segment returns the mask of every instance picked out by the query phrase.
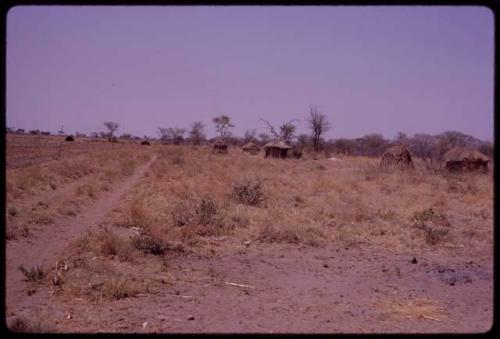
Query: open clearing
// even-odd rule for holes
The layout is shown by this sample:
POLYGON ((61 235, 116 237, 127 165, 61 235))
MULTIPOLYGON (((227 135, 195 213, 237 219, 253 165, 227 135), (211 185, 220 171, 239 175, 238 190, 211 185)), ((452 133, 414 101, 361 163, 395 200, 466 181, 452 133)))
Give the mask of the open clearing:
POLYGON ((428 172, 417 159, 415 172, 380 172, 377 158, 345 157, 333 162, 326 156, 305 155, 303 159, 266 159, 231 148, 228 155, 212 154, 210 147, 122 144, 77 139, 74 143, 64 143, 60 156, 55 159, 62 137, 7 136, 6 201, 6 324, 13 331, 56 332, 144 332, 365 333, 382 332, 443 333, 486 332, 492 325, 493 291, 493 174, 442 174, 428 172))

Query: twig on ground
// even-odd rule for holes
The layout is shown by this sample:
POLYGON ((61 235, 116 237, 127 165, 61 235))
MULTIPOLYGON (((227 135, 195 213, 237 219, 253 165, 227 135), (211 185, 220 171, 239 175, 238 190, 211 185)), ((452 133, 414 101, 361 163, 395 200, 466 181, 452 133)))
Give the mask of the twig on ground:
POLYGON ((250 288, 256 288, 253 286, 247 285, 234 283, 230 282, 226 282, 228 281, 224 282, 226 284, 236 286, 250 288))

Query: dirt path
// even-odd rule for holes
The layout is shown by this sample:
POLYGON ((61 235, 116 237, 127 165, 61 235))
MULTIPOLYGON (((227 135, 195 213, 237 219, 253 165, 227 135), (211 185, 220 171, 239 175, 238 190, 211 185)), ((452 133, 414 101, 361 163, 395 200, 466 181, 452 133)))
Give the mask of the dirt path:
POLYGON ((6 278, 6 313, 7 317, 17 314, 26 308, 33 308, 44 304, 46 299, 46 292, 41 292, 27 297, 26 286, 23 275, 18 268, 21 264, 27 268, 42 265, 47 268, 54 267, 57 258, 63 251, 69 242, 77 238, 80 234, 101 221, 106 213, 110 209, 119 201, 122 196, 138 182, 155 159, 154 157, 145 164, 137 168, 134 174, 124 182, 115 190, 104 193, 102 197, 75 218, 71 219, 66 218, 57 220, 53 225, 33 233, 29 238, 8 242, 6 246, 6 264, 5 268, 6 278))

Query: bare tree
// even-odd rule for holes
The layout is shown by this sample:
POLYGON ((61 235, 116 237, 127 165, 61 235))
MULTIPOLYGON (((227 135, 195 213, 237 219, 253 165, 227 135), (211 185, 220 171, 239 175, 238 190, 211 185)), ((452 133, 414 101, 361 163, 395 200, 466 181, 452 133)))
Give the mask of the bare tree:
POLYGON ((221 137, 225 137, 227 134, 229 128, 234 127, 234 125, 230 123, 230 118, 225 115, 221 115, 213 118, 212 121, 215 125, 216 131, 220 133, 221 137))
POLYGON ((182 128, 158 128, 157 132, 160 138, 161 142, 165 144, 169 142, 171 142, 175 144, 176 145, 180 144, 184 139, 183 136, 186 131, 186 129, 182 128))
POLYGON ((312 137, 314 150, 317 152, 320 150, 320 140, 322 135, 331 128, 331 126, 327 119, 325 115, 320 113, 316 107, 309 107, 309 116, 307 119, 307 121, 311 130, 312 137))
POLYGON ((279 132, 277 132, 273 125, 272 125, 266 120, 261 118, 260 120, 264 122, 275 139, 282 140, 286 142, 290 143, 294 133, 296 129, 295 125, 292 123, 295 121, 301 121, 298 119, 293 119, 281 125, 279 129, 279 132))
POLYGON ((104 122, 104 125, 108 128, 109 132, 108 136, 109 138, 110 141, 113 137, 114 132, 118 129, 119 125, 117 122, 113 122, 109 121, 108 122, 104 122))
POLYGON ((269 142, 271 138, 270 137, 268 134, 264 133, 261 133, 258 135, 260 143, 265 144, 269 142))
POLYGON ((191 129, 190 134, 195 145, 199 145, 204 138, 205 140, 204 125, 202 122, 198 121, 193 123, 191 129))
POLYGON ((168 129, 166 128, 159 127, 157 131, 157 133, 159 137, 160 142, 161 142, 164 144, 168 143, 169 140, 168 129))

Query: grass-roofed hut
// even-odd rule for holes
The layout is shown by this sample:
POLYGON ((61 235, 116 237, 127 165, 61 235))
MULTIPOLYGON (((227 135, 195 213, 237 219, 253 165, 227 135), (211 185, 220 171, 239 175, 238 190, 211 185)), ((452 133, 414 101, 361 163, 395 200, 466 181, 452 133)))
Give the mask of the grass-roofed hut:
POLYGON ((242 151, 247 152, 253 155, 258 154, 260 150, 260 148, 257 144, 253 142, 250 142, 246 144, 242 147, 242 151))
POLYGON ((264 146, 265 153, 265 157, 282 158, 286 158, 288 157, 288 153, 292 148, 292 147, 281 140, 277 140, 277 141, 270 142, 265 145, 264 146))
POLYGON ((228 145, 221 139, 217 139, 213 145, 213 153, 222 154, 227 154, 228 152, 228 145))
POLYGON ((414 166, 411 155, 408 149, 403 145, 393 145, 385 150, 382 156, 380 164, 380 168, 385 169, 391 169, 395 168, 405 170, 414 168, 414 166))
POLYGON ((472 172, 477 171, 484 172, 488 172, 488 162, 492 160, 477 150, 468 148, 460 147, 455 147, 446 152, 443 157, 444 169, 450 172, 472 172))

